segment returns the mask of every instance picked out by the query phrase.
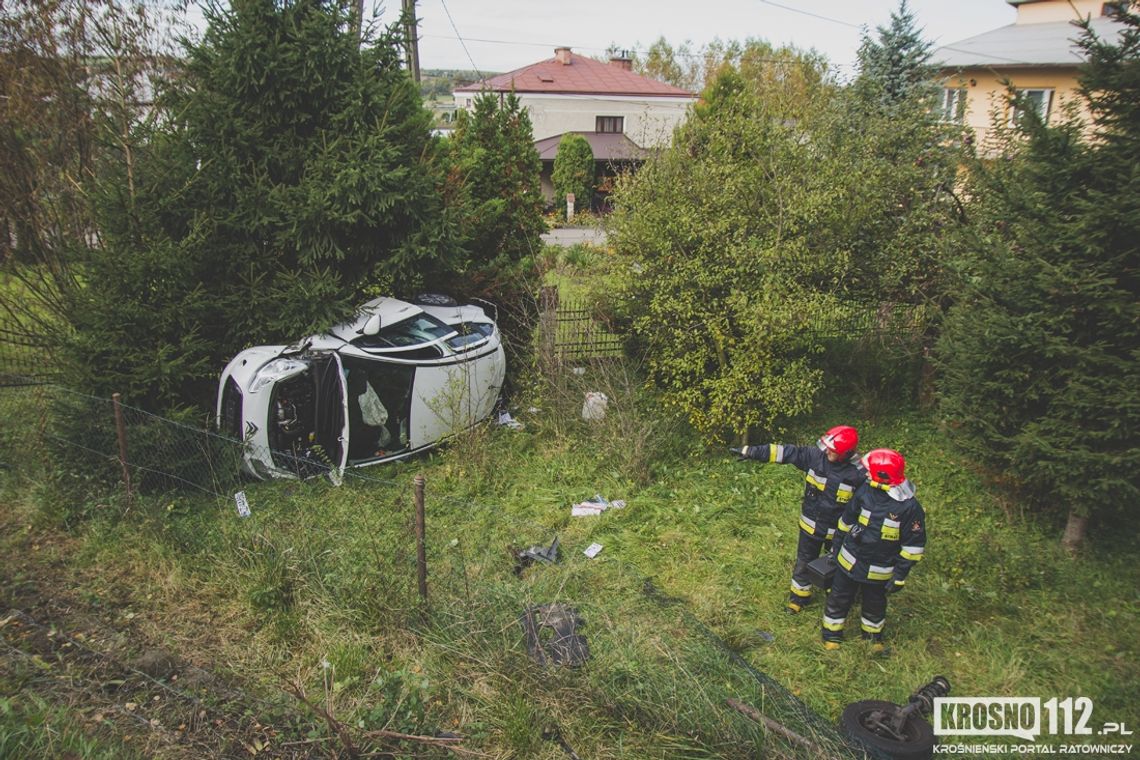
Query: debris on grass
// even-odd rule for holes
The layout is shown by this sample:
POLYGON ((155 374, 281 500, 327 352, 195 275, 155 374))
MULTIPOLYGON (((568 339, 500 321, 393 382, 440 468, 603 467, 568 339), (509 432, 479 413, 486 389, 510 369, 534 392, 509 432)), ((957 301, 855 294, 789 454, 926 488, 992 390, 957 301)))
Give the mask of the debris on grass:
POLYGON ((616 500, 610 501, 600 494, 595 494, 595 496, 582 502, 572 505, 572 516, 592 516, 597 515, 611 508, 618 509, 624 508, 627 503, 623 500, 616 500))

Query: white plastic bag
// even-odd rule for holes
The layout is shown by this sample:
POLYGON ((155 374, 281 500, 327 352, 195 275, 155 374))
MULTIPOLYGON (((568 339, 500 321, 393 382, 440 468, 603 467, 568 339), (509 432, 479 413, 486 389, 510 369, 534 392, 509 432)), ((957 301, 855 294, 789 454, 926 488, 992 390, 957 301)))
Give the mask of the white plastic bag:
POLYGON ((587 392, 582 410, 582 416, 583 420, 590 421, 600 420, 605 417, 608 403, 608 397, 603 392, 587 392))

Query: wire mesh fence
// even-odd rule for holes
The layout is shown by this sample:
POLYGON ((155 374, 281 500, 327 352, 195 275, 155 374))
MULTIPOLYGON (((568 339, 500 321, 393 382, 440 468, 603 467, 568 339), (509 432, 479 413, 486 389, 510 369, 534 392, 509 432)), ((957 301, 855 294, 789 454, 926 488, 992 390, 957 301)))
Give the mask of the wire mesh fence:
MULTIPOLYGON (((501 498, 434 494, 428 482, 425 527, 417 531, 414 486, 408 469, 366 468, 338 472, 317 460, 296 463, 310 478, 285 482, 253 482, 242 471, 249 444, 208 430, 200 421, 165 419, 125 404, 52 386, 27 386, 0 391, 0 411, 9 419, 0 436, 0 464, 31 476, 55 469, 71 485, 81 474, 84 487, 118 495, 119 518, 201 565, 205 574, 242 596, 257 614, 285 621, 308 609, 334 610, 350 631, 411 630, 455 673, 480 672, 479 679, 507 680, 533 704, 529 712, 549 724, 544 733, 570 748, 597 741, 598 724, 620 737, 631 757, 861 758, 828 721, 756 666, 699 619, 688 603, 661 590, 650 572, 612 554, 588 559, 579 545, 565 549, 555 562, 529 562, 522 556, 529 545, 545 546, 565 528, 565 516, 514 508, 501 498), (555 668, 538 665, 527 647, 525 618, 529 611, 560 604, 579 615, 590 652, 589 668, 555 668), (731 707, 730 699, 753 707, 773 725, 761 724, 731 707), (555 703, 561 698, 581 707, 581 716, 566 715, 555 703), (416 576, 426 568, 426 595, 416 576), (425 566, 416 556, 421 535, 425 566)), ((394 719, 360 695, 361 711, 388 725, 394 719)), ((428 730, 413 721, 406 731, 428 730)))

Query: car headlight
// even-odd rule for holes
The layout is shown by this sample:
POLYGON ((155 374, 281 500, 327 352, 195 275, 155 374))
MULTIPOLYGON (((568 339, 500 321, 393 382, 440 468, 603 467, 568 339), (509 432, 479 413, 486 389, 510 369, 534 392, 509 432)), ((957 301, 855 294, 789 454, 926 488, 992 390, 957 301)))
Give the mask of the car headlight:
POLYGON ((269 362, 256 372, 251 383, 250 392, 255 393, 265 386, 276 382, 280 380, 303 372, 308 366, 307 362, 295 359, 278 358, 269 362))

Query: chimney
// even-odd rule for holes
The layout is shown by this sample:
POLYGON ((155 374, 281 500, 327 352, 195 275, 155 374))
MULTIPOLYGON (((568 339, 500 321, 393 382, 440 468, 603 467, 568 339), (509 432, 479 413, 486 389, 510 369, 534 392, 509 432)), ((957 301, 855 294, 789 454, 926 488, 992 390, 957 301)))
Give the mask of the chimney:
POLYGON ((611 65, 626 71, 631 71, 633 63, 632 59, 628 57, 625 53, 610 58, 609 63, 611 65))
POLYGON ((564 65, 570 65, 572 61, 572 57, 571 48, 567 47, 559 47, 555 49, 555 61, 564 65))

